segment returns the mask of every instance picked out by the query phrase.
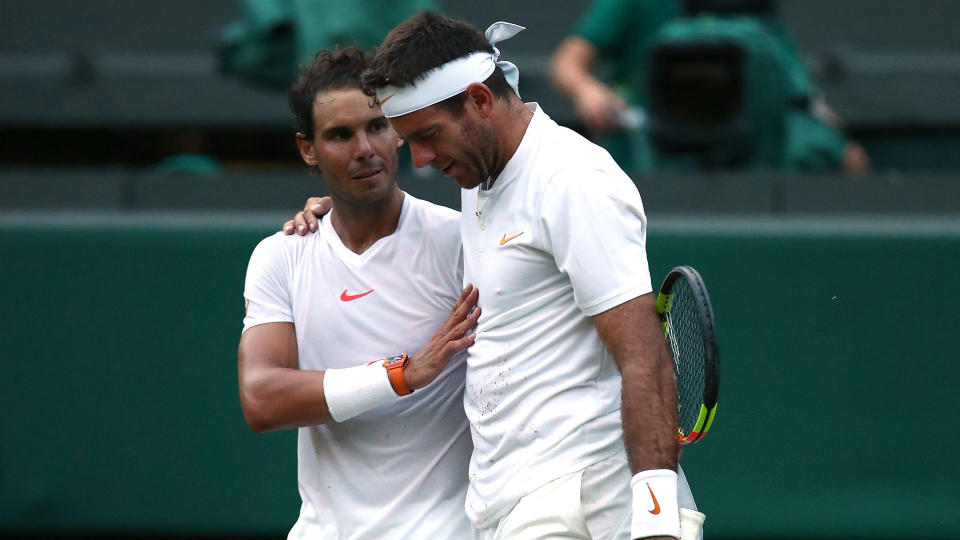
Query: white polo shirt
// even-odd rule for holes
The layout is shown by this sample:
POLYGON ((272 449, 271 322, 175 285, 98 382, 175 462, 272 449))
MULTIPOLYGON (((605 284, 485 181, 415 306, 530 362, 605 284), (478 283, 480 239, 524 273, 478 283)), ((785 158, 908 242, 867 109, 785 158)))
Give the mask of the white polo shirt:
MULTIPOLYGON (((330 218, 323 219, 317 233, 304 236, 276 234, 261 241, 250 259, 244 295, 249 306, 243 329, 270 322, 294 322, 301 370, 351 367, 406 351, 412 354, 421 348, 446 319, 461 290, 461 254, 457 212, 405 195, 397 230, 358 255, 344 245, 332 227, 330 218)), ((467 483, 466 470, 472 446, 462 403, 465 359, 463 354, 455 356, 434 383, 394 402, 345 421, 298 429, 298 478, 303 507, 289 538, 332 539, 404 538, 408 539, 469 538, 470 528, 463 509, 467 483)))
POLYGON ((524 495, 559 476, 585 468, 623 450, 620 404, 621 378, 612 356, 607 352, 590 317, 652 290, 645 249, 646 220, 637 188, 606 151, 568 129, 559 126, 534 104, 535 112, 518 149, 489 191, 464 190, 461 222, 465 280, 478 286, 483 312, 478 324, 476 341, 469 351, 464 405, 471 425, 475 449, 470 463, 467 513, 477 528, 493 525, 524 495))

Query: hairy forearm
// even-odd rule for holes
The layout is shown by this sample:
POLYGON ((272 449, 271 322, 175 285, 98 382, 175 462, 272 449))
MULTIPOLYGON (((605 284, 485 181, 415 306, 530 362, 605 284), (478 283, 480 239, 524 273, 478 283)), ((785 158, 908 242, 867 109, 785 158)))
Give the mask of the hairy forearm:
POLYGON ((676 397, 676 382, 671 359, 656 312, 653 294, 646 294, 597 316, 595 320, 602 339, 618 365, 622 378, 622 418, 625 444, 630 467, 634 473, 645 470, 658 469, 676 470, 679 445, 677 438, 678 415, 676 397))
POLYGON ((241 401, 247 422, 254 431, 262 432, 321 424, 331 421, 324 394, 323 385, 324 371, 305 371, 283 367, 264 367, 256 370, 243 380, 241 386, 241 401))
POLYGON ((677 428, 676 382, 672 368, 668 365, 658 369, 648 365, 654 362, 628 362, 622 362, 621 374, 623 379, 622 396, 622 418, 625 443, 632 472, 654 469, 667 469, 676 470, 678 453, 677 428))

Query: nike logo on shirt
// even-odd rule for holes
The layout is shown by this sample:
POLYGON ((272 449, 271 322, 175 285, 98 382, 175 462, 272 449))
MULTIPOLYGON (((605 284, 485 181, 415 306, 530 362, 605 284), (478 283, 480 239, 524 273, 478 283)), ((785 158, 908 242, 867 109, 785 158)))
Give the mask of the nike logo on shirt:
POLYGON ((345 302, 350 301, 358 299, 375 291, 372 289, 368 291, 359 294, 353 295, 349 295, 346 289, 340 294, 340 299, 345 302))
POLYGON ((512 240, 523 234, 523 232, 507 237, 504 233, 499 241, 499 245, 503 245, 512 240))

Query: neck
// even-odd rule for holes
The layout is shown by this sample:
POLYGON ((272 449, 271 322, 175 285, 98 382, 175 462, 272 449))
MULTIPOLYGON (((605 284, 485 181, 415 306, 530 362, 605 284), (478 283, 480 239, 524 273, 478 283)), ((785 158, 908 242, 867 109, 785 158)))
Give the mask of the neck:
POLYGON ((397 186, 388 198, 380 203, 366 206, 357 206, 333 195, 333 209, 330 215, 331 225, 345 246, 355 253, 362 254, 378 240, 395 232, 398 224, 402 208, 404 194, 397 186))
POLYGON ((517 97, 509 101, 507 105, 494 121, 498 136, 496 164, 491 173, 491 177, 485 188, 492 187, 508 162, 513 157, 522 141, 534 113, 517 97))

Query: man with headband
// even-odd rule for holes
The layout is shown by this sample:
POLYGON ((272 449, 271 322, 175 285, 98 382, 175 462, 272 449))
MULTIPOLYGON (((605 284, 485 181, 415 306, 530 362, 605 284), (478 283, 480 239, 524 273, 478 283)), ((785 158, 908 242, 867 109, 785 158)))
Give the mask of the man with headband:
POLYGON ((523 30, 514 24, 496 23, 484 35, 465 23, 431 13, 419 13, 398 26, 383 41, 364 80, 398 133, 408 141, 415 166, 429 165, 452 177, 463 190, 461 224, 465 280, 477 284, 483 313, 478 322, 476 343, 469 349, 464 402, 474 441, 466 508, 478 538, 673 538, 681 536, 680 507, 696 509, 678 462, 676 386, 671 360, 656 313, 645 249, 646 220, 637 188, 604 150, 552 121, 536 104, 525 105, 519 98, 517 67, 500 60, 495 44, 523 30))

